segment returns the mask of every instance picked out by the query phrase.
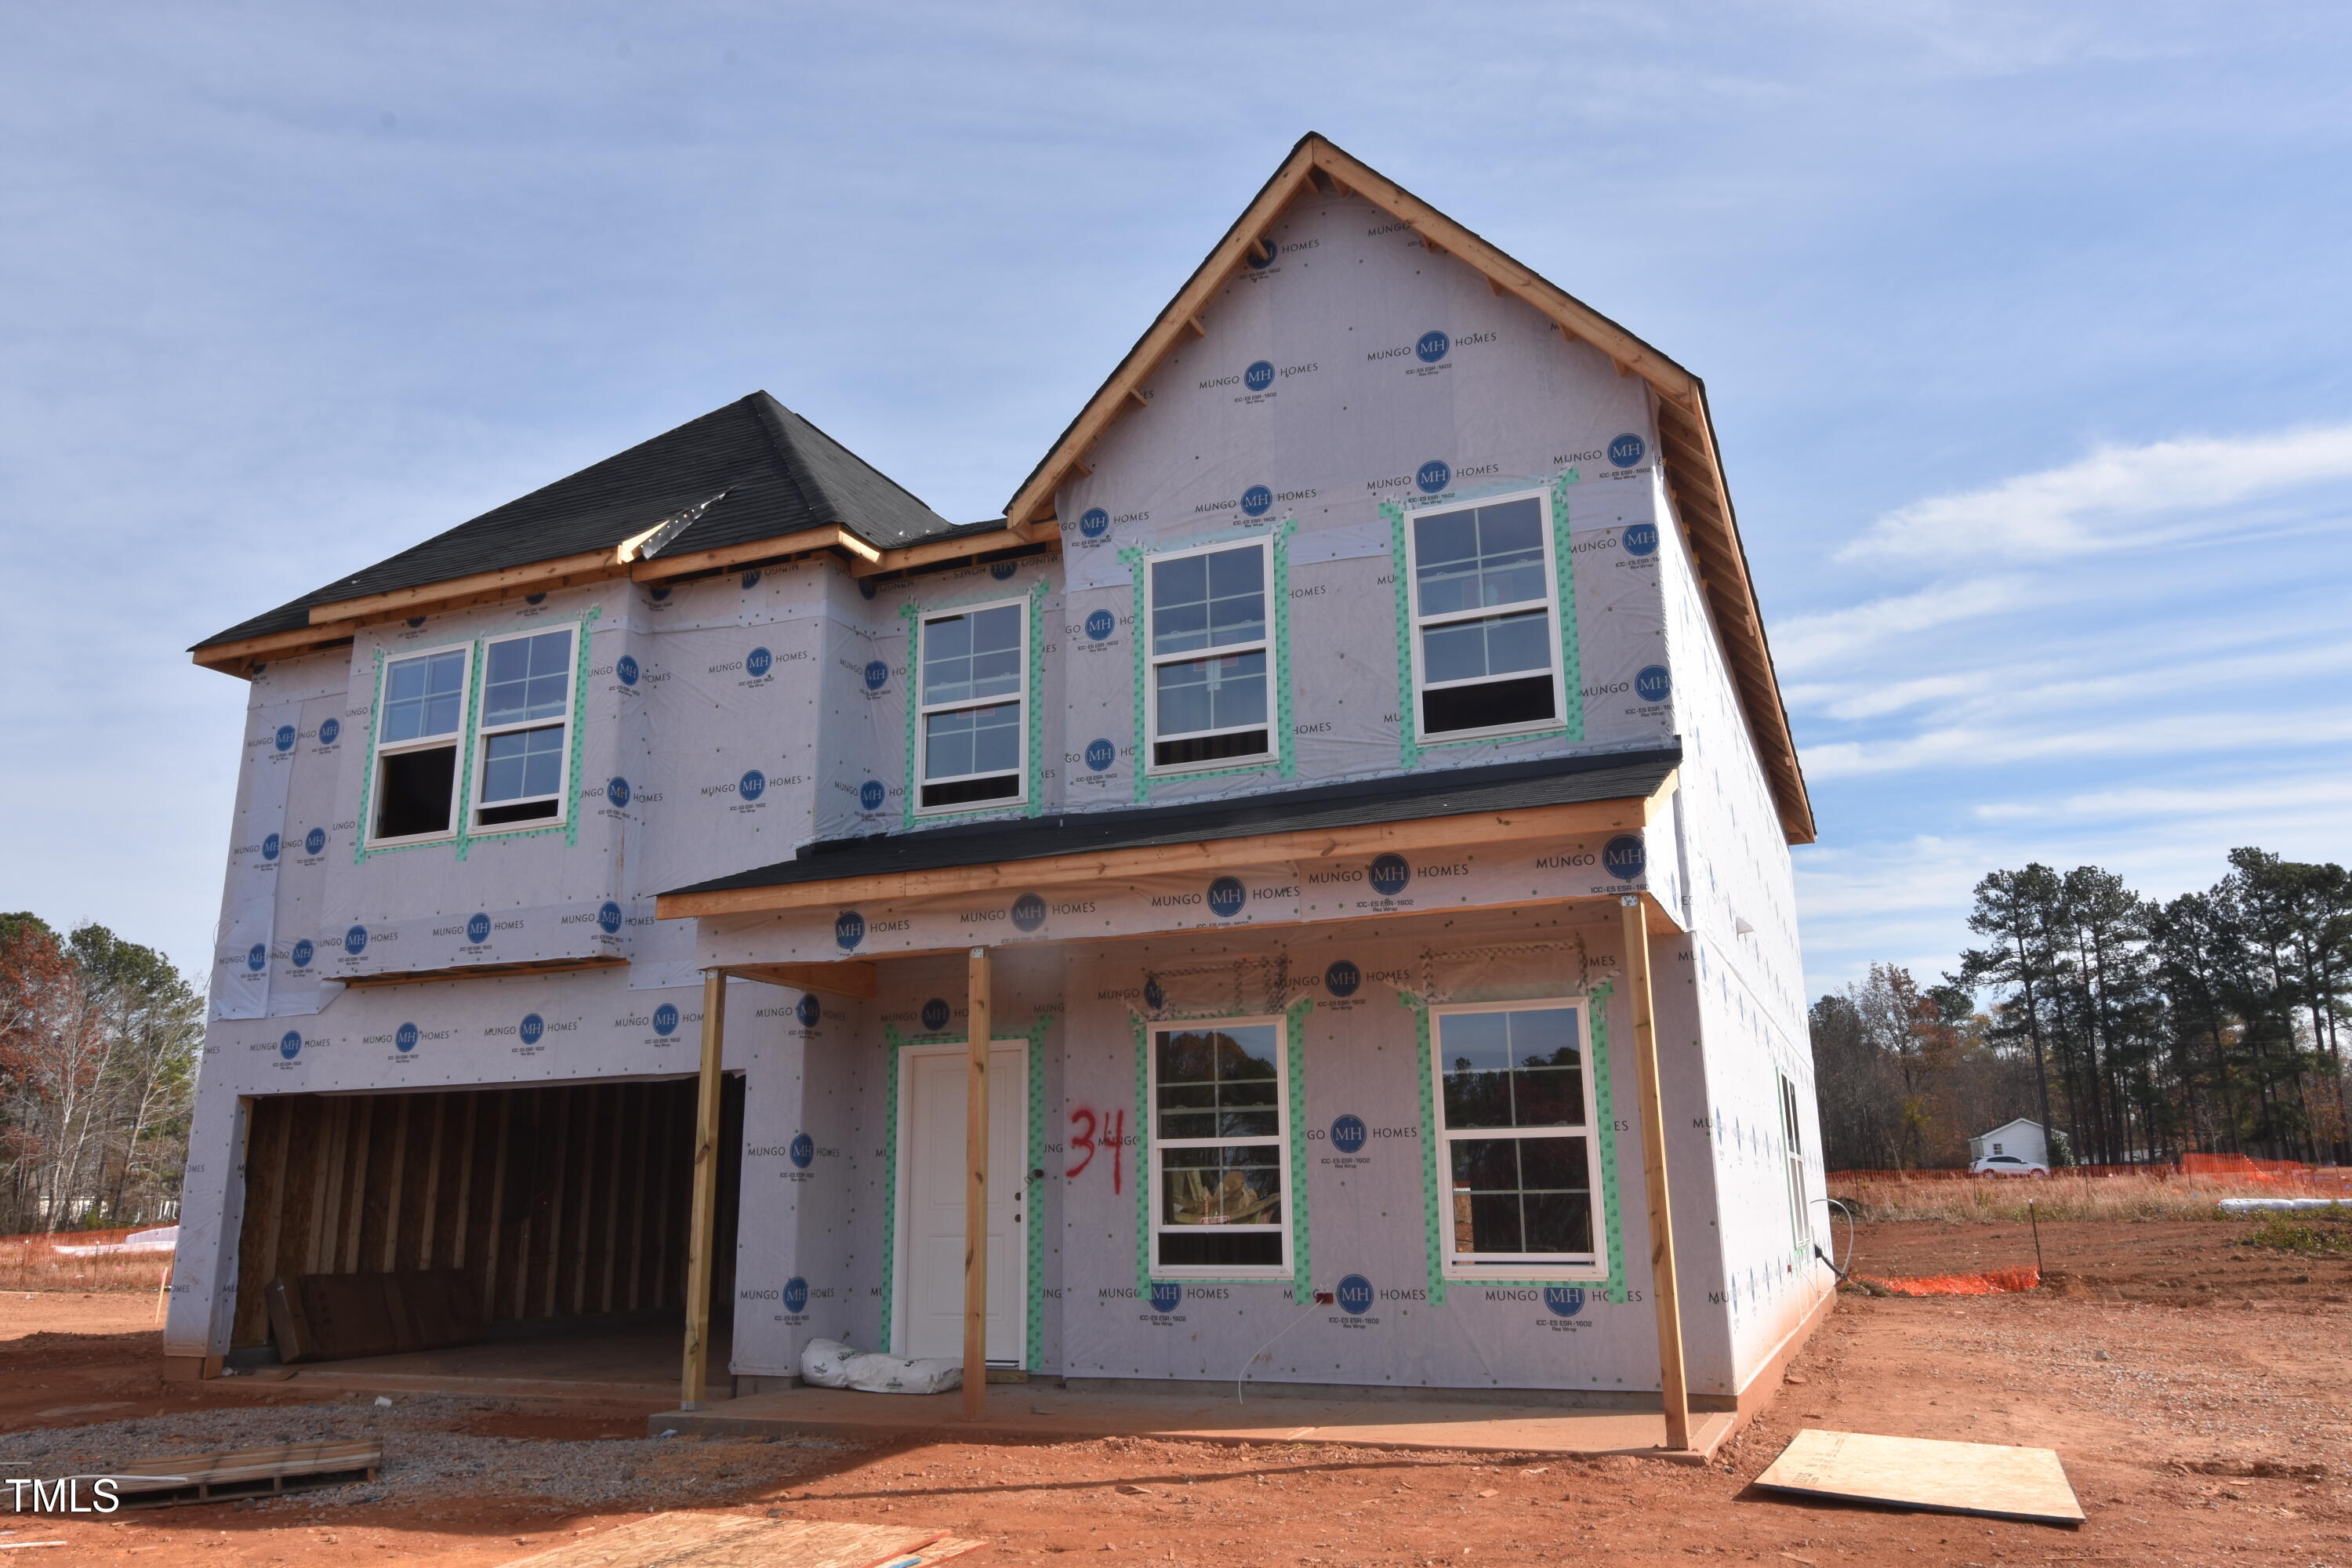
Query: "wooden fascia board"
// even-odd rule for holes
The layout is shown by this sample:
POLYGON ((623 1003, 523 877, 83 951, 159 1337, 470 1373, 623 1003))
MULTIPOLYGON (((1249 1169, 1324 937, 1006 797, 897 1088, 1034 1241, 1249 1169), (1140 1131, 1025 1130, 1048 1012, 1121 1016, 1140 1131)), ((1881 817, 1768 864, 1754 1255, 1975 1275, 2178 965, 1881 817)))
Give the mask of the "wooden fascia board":
POLYGON ((663 895, 657 900, 656 919, 740 915, 838 906, 878 900, 924 898, 1115 880, 1274 861, 1313 860, 1638 829, 1648 825, 1648 803, 1654 795, 1329 828, 1240 837, 744 889, 663 895))
POLYGON ((249 676, 253 664, 313 652, 352 640, 353 628, 349 626, 320 627, 303 627, 197 647, 191 652, 192 664, 242 677, 249 676))
MULTIPOLYGON (((939 562, 983 554, 1038 542, 1010 530, 936 541, 882 552, 875 561, 856 561, 850 565, 851 576, 860 578, 933 564, 939 562)), ((1048 531, 1046 540, 1058 543, 1058 532, 1048 531)))
POLYGON ((723 966, 727 974, 796 989, 870 1000, 879 994, 878 969, 874 962, 855 960, 834 962, 753 963, 723 966))
POLYGON ((1391 216, 1408 224, 1424 242, 1461 260, 1624 367, 1637 373, 1663 396, 1685 407, 1693 406, 1696 378, 1653 348, 1447 216, 1328 142, 1316 139, 1308 149, 1314 164, 1391 216))
POLYGON ((1174 348, 1195 330, 1197 317, 1270 225, 1308 179, 1314 141, 1310 138, 1295 150, 1095 395, 1009 504, 1006 514, 1015 527, 1024 526, 1049 506, 1075 456, 1087 451, 1123 411, 1130 397, 1140 401, 1139 384, 1174 348))
POLYGON ((453 599, 485 595, 500 597, 516 589, 534 590, 554 579, 618 575, 624 569, 608 548, 440 581, 311 606, 308 617, 311 624, 352 623, 413 614, 419 608, 453 599))
POLYGON ((871 562, 884 553, 835 523, 738 544, 651 558, 636 562, 627 571, 635 581, 660 581, 831 548, 839 548, 855 559, 871 562))

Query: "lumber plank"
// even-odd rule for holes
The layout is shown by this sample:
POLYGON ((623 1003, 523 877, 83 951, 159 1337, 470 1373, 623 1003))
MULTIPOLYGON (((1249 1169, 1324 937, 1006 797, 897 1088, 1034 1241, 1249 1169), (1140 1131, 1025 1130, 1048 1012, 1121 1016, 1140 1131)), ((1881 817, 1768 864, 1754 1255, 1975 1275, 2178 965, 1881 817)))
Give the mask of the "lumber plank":
POLYGON ((881 1568, 911 1557, 927 1565, 974 1551, 987 1543, 925 1527, 877 1525, 797 1519, 769 1520, 723 1514, 667 1513, 625 1524, 614 1530, 502 1563, 499 1568, 764 1568, 789 1563, 793 1568, 881 1568))
POLYGON ((1791 1494, 1867 1502, 1914 1510, 1957 1513, 2075 1527, 2086 1519, 2053 1449, 1912 1438, 1803 1428, 1757 1480, 1759 1487, 1791 1494))

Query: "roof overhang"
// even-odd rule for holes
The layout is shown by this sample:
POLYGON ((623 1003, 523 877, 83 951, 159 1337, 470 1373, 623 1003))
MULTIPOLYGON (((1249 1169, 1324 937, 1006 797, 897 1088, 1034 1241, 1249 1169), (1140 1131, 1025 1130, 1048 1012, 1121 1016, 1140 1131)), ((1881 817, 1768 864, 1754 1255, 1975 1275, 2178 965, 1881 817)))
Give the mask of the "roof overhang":
POLYGON ((1302 140, 1015 492, 1005 511, 1013 531, 1036 540, 1059 534, 1055 498, 1074 469, 1091 472, 1090 449, 1116 420, 1146 408, 1141 386, 1170 351, 1207 331, 1202 319, 1229 278, 1268 241, 1265 234, 1292 202, 1307 195, 1357 195, 1405 224, 1430 251, 1452 255, 1484 276, 1491 291, 1517 298, 1539 311, 1569 340, 1588 343, 1609 358, 1620 374, 1640 378, 1654 393, 1667 483, 1790 842, 1811 842, 1816 829, 1723 471, 1703 383, 1664 353, 1316 133, 1302 140))
MULTIPOLYGON (((1475 791, 1384 820, 1333 821, 1287 828, 1271 825, 1253 831, 1219 830, 1211 814, 1195 831, 1178 826, 1145 843, 1117 844, 1065 853, 1024 852, 1031 846, 1003 835, 958 833, 950 853, 915 856, 921 863, 898 870, 867 870, 863 854, 843 855, 845 875, 826 875, 828 857, 822 855, 657 896, 656 919, 742 916, 986 892, 1020 892, 1279 861, 1318 861, 1615 834, 1643 830, 1666 810, 1677 783, 1673 752, 1646 754, 1658 764, 1634 788, 1595 790, 1592 798, 1480 806, 1475 791)), ((948 847, 946 836, 917 833, 896 841, 919 849, 948 847)), ((1089 814, 1069 818, 1071 838, 1106 820, 1089 814)), ((1317 812, 1300 810, 1298 818, 1312 823, 1317 812)))
POLYGON ((648 545, 658 546, 661 527, 652 529, 614 547, 311 606, 307 626, 194 647, 192 663, 247 678, 262 664, 342 645, 369 625, 451 611, 600 581, 667 582, 756 566, 762 567, 823 556, 837 560, 856 577, 937 568, 1003 551, 1034 554, 1039 547, 1000 526, 895 549, 878 549, 838 524, 714 549, 669 554, 646 554, 648 545))

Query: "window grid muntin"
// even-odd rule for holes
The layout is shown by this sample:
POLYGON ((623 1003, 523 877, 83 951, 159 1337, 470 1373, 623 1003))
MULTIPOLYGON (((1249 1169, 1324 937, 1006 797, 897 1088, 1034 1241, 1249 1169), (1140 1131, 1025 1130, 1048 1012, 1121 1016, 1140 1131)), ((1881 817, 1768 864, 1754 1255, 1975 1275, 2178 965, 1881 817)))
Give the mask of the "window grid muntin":
POLYGON ((1146 1138, 1150 1156, 1149 1188, 1150 1242, 1145 1269, 1152 1278, 1289 1279, 1293 1271, 1292 1205, 1303 1201, 1291 1159, 1287 1019, 1278 1016, 1194 1019, 1151 1026, 1147 1035, 1146 1138), (1257 1029, 1272 1031, 1267 1052, 1275 1065, 1276 1131, 1261 1135, 1163 1138, 1159 1135, 1161 1083, 1160 1053, 1163 1037, 1177 1034, 1257 1029), (1164 1217, 1169 1212, 1165 1151, 1271 1147, 1278 1183, 1276 1223, 1171 1225, 1164 1217), (1160 1237, 1171 1232, 1184 1237, 1212 1235, 1273 1235, 1278 1237, 1279 1263, 1257 1264, 1162 1264, 1160 1237))
MULTIPOLYGON (((584 624, 543 628, 487 640, 482 646, 483 689, 481 714, 475 725, 475 776, 469 835, 541 830, 562 824, 568 818, 571 768, 571 727, 575 719, 579 640, 587 634, 584 624), (541 712, 494 722, 489 720, 489 677, 502 648, 520 642, 537 647, 542 638, 566 637, 563 658, 558 668, 564 697, 560 713, 541 712), (492 742, 504 737, 549 731, 559 735, 553 752, 558 758, 557 776, 553 789, 495 798, 490 795, 492 742), (552 813, 496 821, 485 820, 486 811, 507 811, 548 802, 556 803, 552 813)), ((527 665, 526 686, 551 677, 529 675, 527 665)))
POLYGON ((1030 604, 1024 597, 940 610, 921 616, 916 622, 918 629, 914 737, 919 755, 912 761, 913 784, 911 815, 918 816, 997 810, 1024 803, 1029 786, 1026 738, 1031 670, 1029 655, 1030 604), (1015 634, 1011 649, 1015 661, 1012 690, 933 701, 928 700, 934 626, 1007 609, 1013 610, 1015 634), (934 716, 999 708, 1011 709, 1014 715, 1009 727, 1016 740, 1013 766, 959 774, 930 774, 931 720, 934 716), (1015 788, 1005 795, 959 799, 925 805, 921 797, 927 788, 1008 777, 1015 779, 1015 788))
POLYGON ((1409 621, 1408 652, 1412 674, 1411 735, 1421 743, 1433 743, 1545 731, 1564 723, 1567 711, 1559 628, 1560 613, 1556 528, 1559 526, 1549 490, 1529 489, 1463 503, 1400 513, 1405 544, 1405 574, 1402 598, 1409 621), (1535 501, 1539 522, 1538 552, 1546 587, 1544 597, 1427 614, 1422 613, 1419 591, 1421 563, 1419 521, 1463 511, 1496 508, 1526 499, 1535 501), (1430 628, 1540 611, 1550 623, 1545 644, 1549 663, 1527 669, 1438 681, 1427 679, 1424 635, 1430 628), (1552 714, 1503 724, 1424 731, 1423 698, 1429 692, 1549 677, 1552 687, 1552 714))
MULTIPOLYGON (((1146 777, 1223 769, 1269 760, 1277 755, 1278 741, 1274 729, 1278 707, 1275 683, 1278 671, 1272 641, 1275 622, 1273 541, 1270 537, 1237 542, 1227 541, 1147 557, 1139 563, 1144 591, 1144 625, 1139 631, 1146 655, 1146 752, 1143 761, 1146 777), (1194 558, 1209 558, 1255 550, 1260 555, 1258 637, 1160 652, 1157 629, 1161 607, 1158 598, 1159 567, 1194 558), (1162 733, 1160 726, 1161 671, 1171 667, 1241 658, 1254 653, 1260 657, 1264 717, 1255 721, 1162 733), (1160 763, 1154 759, 1160 745, 1243 733, 1260 729, 1266 731, 1265 747, 1260 752, 1213 757, 1188 763, 1160 763)), ((1214 570, 1213 566, 1204 569, 1204 589, 1214 570)), ((1203 605, 1218 602, 1211 591, 1203 605)))
POLYGON ((1487 1003, 1444 1005, 1429 1009, 1433 1105, 1439 1143, 1437 1167, 1440 1236, 1445 1269, 1471 1278, 1494 1278, 1507 1268, 1516 1274, 1574 1279, 1606 1278, 1609 1237, 1593 1058, 1594 1039, 1589 998, 1552 997, 1487 1003), (1576 1013, 1575 1037, 1580 1047, 1584 1122, 1571 1126, 1454 1129, 1446 1122, 1444 1021, 1446 1017, 1493 1013, 1538 1012, 1564 1009, 1576 1013), (1455 1190, 1454 1145, 1457 1142, 1528 1139, 1580 1140, 1584 1143, 1585 1187, 1591 1248, 1584 1253, 1466 1252, 1458 1247, 1450 1211, 1455 1190))
POLYGON ((377 714, 373 727, 377 737, 370 762, 370 800, 361 829, 368 847, 426 844, 457 837, 459 828, 458 797, 463 771, 454 763, 466 743, 465 696, 473 673, 475 644, 464 643, 409 652, 384 661, 376 686, 377 714), (383 766, 387 759, 445 748, 454 752, 446 826, 439 829, 415 834, 379 835, 374 828, 384 805, 383 766), (457 720, 454 728, 390 742, 382 737, 394 674, 403 665, 442 659, 451 655, 458 658, 457 720))

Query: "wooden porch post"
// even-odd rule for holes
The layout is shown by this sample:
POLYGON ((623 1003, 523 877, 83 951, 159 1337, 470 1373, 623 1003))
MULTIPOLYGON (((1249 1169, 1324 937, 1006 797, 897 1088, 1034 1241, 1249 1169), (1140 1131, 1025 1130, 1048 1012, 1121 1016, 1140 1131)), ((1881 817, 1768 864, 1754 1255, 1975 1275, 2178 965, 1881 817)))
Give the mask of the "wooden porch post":
POLYGON ((967 1191, 964 1292, 962 1415, 976 1421, 984 1415, 986 1378, 986 1335, 988 1310, 987 1247, 989 1221, 987 1184, 990 1147, 989 1064, 992 1030, 992 1001, 990 955, 985 946, 970 949, 968 978, 967 1191))
POLYGON ((1654 1019, 1650 959, 1643 900, 1635 894, 1622 897, 1622 932, 1635 1049, 1635 1076, 1646 1182, 1652 1285, 1657 1325, 1667 1449, 1686 1451, 1690 1447, 1687 1390, 1674 1253, 1663 1110, 1654 1019))
POLYGON ((681 1409, 702 1409, 707 1384, 716 1203, 718 1144, 720 1119, 726 971, 715 968, 704 971, 704 994, 688 1244, 688 1271, 681 1409))

